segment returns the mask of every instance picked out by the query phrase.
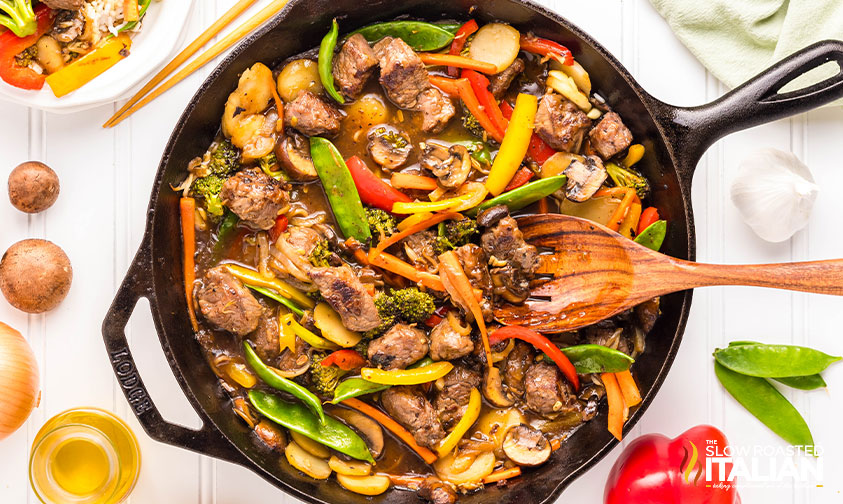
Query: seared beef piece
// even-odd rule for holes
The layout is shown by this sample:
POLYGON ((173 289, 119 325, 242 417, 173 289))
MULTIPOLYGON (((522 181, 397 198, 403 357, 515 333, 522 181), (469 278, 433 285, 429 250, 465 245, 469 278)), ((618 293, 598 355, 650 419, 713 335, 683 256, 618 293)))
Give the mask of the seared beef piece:
POLYGON ((466 181, 472 169, 470 154, 465 146, 456 144, 449 147, 433 142, 423 143, 422 154, 419 162, 421 167, 429 171, 438 178, 439 185, 445 188, 458 188, 466 181))
POLYGON ((640 326, 645 334, 649 333, 654 326, 660 314, 660 298, 656 297, 639 305, 634 308, 634 313, 640 326))
POLYGON ((85 28, 85 19, 81 12, 77 10, 61 10, 56 15, 50 35, 59 42, 64 43, 69 43, 78 38, 83 32, 85 28))
POLYGON ((504 360, 502 370, 503 382, 507 387, 509 393, 514 397, 521 398, 524 394, 524 377, 527 370, 534 362, 534 353, 532 348, 529 344, 520 341, 516 341, 513 348, 504 360))
POLYGON ((461 264, 473 287, 483 290, 484 295, 480 303, 484 320, 490 322, 493 318, 493 311, 492 307, 493 295, 493 285, 487 264, 488 259, 482 248, 474 244, 469 243, 454 250, 461 264))
POLYGON ((525 403, 527 408, 534 412, 547 417, 552 417, 562 413, 574 411, 581 411, 582 407, 578 401, 572 388, 567 382, 563 381, 556 365, 549 364, 545 362, 538 362, 530 367, 525 374, 525 403))
POLYGON ((591 126, 591 120, 574 104, 560 95, 551 93, 544 96, 541 100, 535 118, 535 126, 536 132, 548 145, 559 151, 576 153, 580 150, 585 134, 591 126))
POLYGON ((499 73, 491 77, 489 89, 497 100, 502 99, 516 77, 524 71, 526 67, 524 60, 520 58, 516 58, 511 65, 499 73))
POLYGON ((589 133, 589 137, 591 145, 603 159, 608 159, 616 155, 629 147, 632 141, 632 133, 624 124, 620 116, 614 112, 609 112, 599 121, 589 133))
POLYGON ((381 336, 371 341, 368 347, 368 358, 375 365, 383 369, 402 369, 418 361, 427 355, 429 346, 427 338, 424 332, 416 327, 398 323, 381 336))
POLYGON ((422 113, 422 130, 429 133, 440 133, 457 112, 452 101, 437 88, 431 87, 421 93, 418 97, 418 103, 417 110, 422 113))
POLYGON ((368 141, 367 148, 372 159, 379 165, 386 170, 393 170, 398 168, 406 163, 412 151, 413 147, 406 135, 392 126, 379 126, 368 133, 368 141))
POLYGON ((414 438, 418 444, 430 448, 435 447, 446 436, 433 407, 418 388, 409 386, 394 386, 381 393, 381 402, 387 413, 413 434, 414 438))
MULTIPOLYGON (((496 294, 513 303, 521 303, 528 297, 530 289, 529 283, 539 265, 538 253, 536 247, 526 243, 514 219, 507 215, 485 231, 481 238, 482 248, 490 258, 490 273, 496 294)), ((489 221, 484 215, 483 221, 489 221)))
POLYGON ((615 348, 620 351, 627 354, 631 354, 632 348, 628 338, 624 337, 623 333, 618 333, 619 328, 613 319, 607 319, 582 329, 582 333, 587 343, 615 348))
POLYGON ((340 316, 345 327, 353 331, 367 331, 375 328, 382 323, 373 299, 353 270, 347 264, 339 267, 323 267, 311 269, 308 273, 325 299, 340 316))
POLYGON ((563 172, 567 177, 567 182, 565 194, 568 199, 578 202, 583 202, 591 198, 600 188, 608 177, 608 174, 600 158, 596 156, 585 156, 584 163, 575 158, 563 172))
POLYGON ((81 8, 84 4, 86 0, 42 0, 42 2, 52 9, 56 9, 77 10, 81 8))
POLYGON ((470 354, 474 348, 474 342, 472 341, 469 328, 468 334, 461 334, 454 329, 450 323, 449 318, 444 318, 438 325, 434 327, 430 334, 430 356, 434 361, 458 359, 470 354))
POLYGON ((265 419, 259 422, 254 428, 254 431, 257 437, 270 449, 277 452, 283 452, 287 443, 286 437, 283 431, 273 423, 265 419))
POLYGON ((250 226, 258 229, 267 230, 273 227, 280 210, 286 206, 289 198, 281 183, 258 169, 251 168, 239 172, 225 181, 220 192, 222 203, 229 208, 243 221, 250 226))
POLYGON ((275 360, 280 354, 279 329, 277 318, 271 310, 263 310, 257 328, 247 338, 252 342, 256 352, 262 361, 275 365, 275 360))
POLYGON ((426 230, 413 234, 402 240, 402 248, 410 263, 416 267, 425 270, 435 269, 439 262, 434 247, 436 236, 432 230, 426 230))
POLYGON ((461 366, 456 366, 443 379, 444 384, 433 402, 441 424, 448 431, 464 414, 470 398, 470 392, 481 384, 481 377, 478 372, 461 366))
POLYGON ((333 75, 339 89, 347 98, 354 99, 359 95, 368 80, 373 74, 378 62, 374 52, 365 38, 360 34, 354 34, 346 40, 340 51, 333 60, 333 75))
POLYGON ((284 122, 285 126, 294 128, 306 136, 335 136, 340 130, 342 115, 333 105, 323 100, 311 92, 304 90, 298 94, 293 101, 286 104, 284 112, 284 122))
POLYGON ((418 490, 418 496, 423 499, 428 501, 432 504, 455 504, 457 500, 457 495, 453 488, 448 484, 433 476, 428 476, 421 483, 418 490))
POLYGON ((240 336, 245 336, 257 328, 263 309, 256 299, 240 280, 236 278, 222 266, 217 266, 207 271, 203 280, 203 285, 195 295, 201 312, 207 320, 222 329, 240 336))

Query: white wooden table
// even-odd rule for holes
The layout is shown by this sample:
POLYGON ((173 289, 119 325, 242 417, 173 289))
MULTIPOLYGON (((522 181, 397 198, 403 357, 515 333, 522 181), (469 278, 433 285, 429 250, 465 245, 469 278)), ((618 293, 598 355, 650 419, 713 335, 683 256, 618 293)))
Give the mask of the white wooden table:
MULTIPOLYGON (((21 330, 34 348, 41 368, 43 401, 24 427, 0 445, 0 504, 37 503, 27 479, 28 450, 36 432, 48 418, 70 407, 95 406, 108 409, 127 419, 140 439, 143 456, 142 474, 130 502, 137 504, 179 503, 224 504, 295 501, 245 469, 157 443, 146 436, 133 417, 115 381, 101 342, 100 323, 142 237, 149 191, 166 140, 185 104, 208 73, 209 66, 114 130, 99 128, 116 107, 107 106, 70 116, 51 115, 0 102, 0 182, 20 161, 44 160, 58 172, 63 187, 57 204, 43 215, 25 216, 0 197, 0 251, 26 237, 43 237, 63 246, 73 263, 74 281, 69 297, 57 310, 42 316, 28 316, 0 301, 0 319, 21 330)), ((786 261, 843 257, 841 219, 843 109, 826 109, 736 134, 716 144, 701 162, 694 188, 700 261, 729 263, 786 261), (791 150, 811 167, 822 188, 810 226, 787 243, 772 245, 757 239, 741 221, 729 198, 729 185, 739 161, 752 150, 767 147, 791 150)), ((723 392, 713 374, 711 351, 733 339, 745 339, 813 345, 836 355, 843 354, 842 299, 745 288, 711 288, 697 291, 683 346, 660 394, 624 444, 642 433, 661 432, 673 437, 692 426, 710 422, 725 431, 733 445, 783 447, 782 443, 723 392)), ((677 105, 696 105, 716 98, 725 91, 678 41, 646 0, 542 1, 573 21, 611 50, 653 96, 677 105)), ((831 392, 786 393, 808 420, 817 443, 824 448, 822 486, 803 487, 788 478, 771 488, 743 488, 744 503, 843 503, 843 430, 843 401, 835 397, 843 386, 843 365, 826 375, 831 392)), ((166 418, 195 428, 199 423, 167 366, 143 302, 130 323, 131 346, 145 381, 166 418)), ((620 452, 619 447, 566 491, 559 502, 600 503, 606 475, 620 452)), ((189 28, 189 41, 232 4, 234 0, 199 0, 189 28)))

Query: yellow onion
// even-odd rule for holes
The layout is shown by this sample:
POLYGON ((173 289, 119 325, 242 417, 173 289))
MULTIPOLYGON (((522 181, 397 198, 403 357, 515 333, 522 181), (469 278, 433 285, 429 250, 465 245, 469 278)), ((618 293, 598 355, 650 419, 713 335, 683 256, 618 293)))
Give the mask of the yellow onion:
POLYGON ((40 400, 38 366, 31 348, 19 332, 0 321, 0 396, 3 400, 0 404, 0 442, 17 430, 27 419, 40 400))

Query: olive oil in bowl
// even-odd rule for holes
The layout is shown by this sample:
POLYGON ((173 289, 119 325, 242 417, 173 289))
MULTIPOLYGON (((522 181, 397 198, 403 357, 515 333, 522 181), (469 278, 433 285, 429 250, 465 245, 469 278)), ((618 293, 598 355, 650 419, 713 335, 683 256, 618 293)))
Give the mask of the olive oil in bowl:
POLYGON ((138 477, 140 465, 140 454, 136 438, 127 425, 123 421, 107 411, 93 408, 68 410, 50 419, 39 431, 33 444, 30 459, 30 479, 34 492, 44 504, 115 504, 124 500, 133 489, 138 477))

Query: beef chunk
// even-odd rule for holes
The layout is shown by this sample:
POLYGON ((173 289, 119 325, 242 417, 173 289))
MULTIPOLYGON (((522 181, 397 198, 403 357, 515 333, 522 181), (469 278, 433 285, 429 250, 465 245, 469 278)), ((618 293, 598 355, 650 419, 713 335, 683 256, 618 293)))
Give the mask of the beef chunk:
POLYGON ((552 417, 562 413, 574 411, 581 411, 582 407, 578 401, 573 390, 568 383, 563 381, 556 366, 543 362, 538 362, 530 367, 525 374, 525 403, 527 408, 546 417, 552 417))
POLYGON ((310 262, 309 257, 317 245, 323 238, 317 231, 310 227, 298 226, 290 226, 287 231, 278 238, 274 245, 294 266, 303 272, 307 272, 314 267, 310 262))
POLYGON ((325 299, 341 317, 346 328, 353 331, 367 331, 375 328, 382 323, 373 299, 353 270, 347 264, 339 267, 324 267, 311 269, 308 273, 325 299))
POLYGON ((608 159, 614 156, 628 148, 632 141, 632 133, 624 124, 620 116, 614 112, 608 112, 589 133, 590 144, 603 159, 608 159))
POLYGON ((560 95, 556 94, 546 94, 541 100, 535 118, 535 126, 536 132, 548 145, 559 151, 576 153, 580 151, 586 131, 591 127, 591 120, 574 104, 560 95))
POLYGON ((484 320, 490 322, 493 318, 492 302, 493 300, 493 285, 487 264, 488 259, 482 248, 474 244, 469 243, 454 250, 463 268, 473 287, 483 290, 484 295, 480 303, 481 309, 483 313, 484 320))
POLYGON ((656 297, 635 307, 634 311, 637 321, 645 334, 650 332, 654 326, 660 314, 660 298, 656 297))
POLYGON ((265 309, 260 317, 258 325, 255 331, 250 334, 248 338, 254 345, 257 355, 265 362, 269 362, 274 364, 275 359, 280 355, 279 328, 277 319, 272 312, 265 309))
POLYGON ((607 319, 599 322, 583 329, 582 332, 587 343, 592 344, 610 347, 629 355, 632 353, 632 345, 628 338, 624 336, 622 331, 620 331, 614 319, 607 319))
POLYGON ((201 312, 207 320, 222 329, 240 336, 246 336, 257 328, 263 309, 256 299, 240 280, 236 278, 222 266, 218 266, 207 271, 204 278, 202 288, 195 294, 201 312))
POLYGON ((43 0, 43 3, 52 9, 56 9, 77 10, 81 8, 84 4, 86 0, 43 0))
POLYGON ((422 130, 429 133, 440 133, 457 112, 452 101, 437 88, 431 87, 422 92, 418 97, 418 105, 417 109, 422 113, 422 130))
POLYGON ((441 440, 446 436, 434 409, 430 402, 426 399, 418 388, 407 386, 394 386, 384 391, 381 395, 381 403, 388 414, 413 434, 414 438, 418 444, 430 448, 436 447, 441 440))
POLYGON ((424 332, 418 328, 400 323, 395 325, 383 335, 371 341, 368 348, 368 358, 375 365, 384 369, 402 369, 422 359, 428 352, 428 341, 424 332))
POLYGON ((348 38, 333 61, 333 75, 340 91, 348 98, 354 99, 361 93, 367 81, 373 74, 378 62, 374 52, 365 38, 359 33, 348 38))
POLYGON ((517 303, 523 302, 529 296, 529 282, 533 277, 539 265, 538 253, 536 247, 526 243, 514 219, 508 215, 498 220, 495 225, 485 231, 481 238, 483 250, 490 256, 490 273, 494 287, 494 292, 510 302, 517 303))
POLYGON ((491 77, 489 89, 497 100, 502 99, 514 80, 525 70, 526 66, 524 60, 520 58, 516 58, 511 65, 499 73, 491 77))
POLYGON ((513 397, 523 397, 524 393, 524 377, 527 370, 534 362, 534 353, 532 347, 528 344, 520 341, 516 341, 513 348, 504 360, 503 367, 503 383, 506 385, 509 392, 513 397))
POLYGON ((467 327, 466 334, 462 334, 453 328, 448 318, 445 318, 430 332, 430 357, 436 361, 457 359, 470 354, 474 348, 474 343, 471 338, 470 333, 470 327, 467 327))
POLYGON ((448 431, 463 416, 469 401, 471 391, 480 385, 481 377, 479 373, 461 366, 457 366, 443 378, 444 383, 434 402, 434 406, 443 427, 448 431))
POLYGON ((323 100, 311 92, 304 90, 298 94, 294 100, 286 104, 284 114, 284 125, 295 129, 306 136, 335 136, 340 130, 342 115, 333 105, 323 100))
POLYGON ((229 208, 243 221, 254 228, 267 230, 273 227, 280 210, 286 206, 289 198, 281 183, 258 169, 250 168, 239 172, 224 182, 220 195, 223 204, 229 208))
POLYGON ((419 487, 418 492, 419 497, 430 502, 432 504, 455 504, 457 500, 457 495, 453 488, 448 484, 433 476, 427 476, 422 482, 419 487))
POLYGON ((563 172, 567 177, 567 183, 565 191, 566 197, 572 201, 583 202, 592 197, 600 188, 608 177, 608 174, 600 158, 596 156, 585 156, 583 162, 575 158, 563 172))
POLYGON ((84 16, 80 11, 70 10, 61 10, 56 15, 50 35, 58 41, 67 44, 78 38, 84 32, 86 20, 84 16))

